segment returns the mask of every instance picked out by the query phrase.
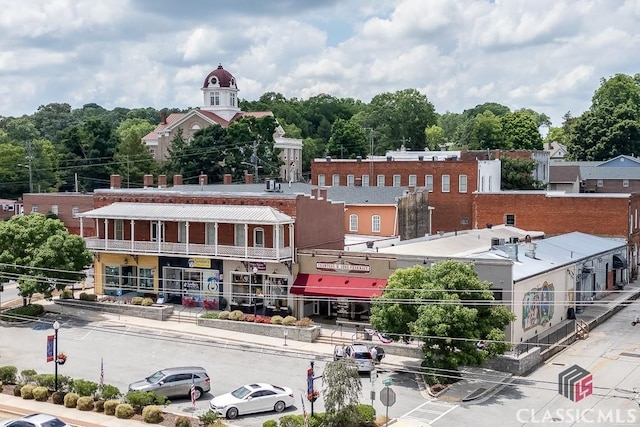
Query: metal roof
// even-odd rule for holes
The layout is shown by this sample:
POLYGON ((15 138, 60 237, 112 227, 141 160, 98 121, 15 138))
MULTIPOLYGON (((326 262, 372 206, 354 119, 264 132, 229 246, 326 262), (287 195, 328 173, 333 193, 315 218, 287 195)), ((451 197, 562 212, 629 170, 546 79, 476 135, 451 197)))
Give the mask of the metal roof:
POLYGON ((79 214, 80 217, 106 219, 156 220, 186 221, 199 222, 220 222, 262 224, 285 224, 294 223, 294 219, 272 207, 264 206, 245 206, 190 204, 142 203, 124 203, 119 202, 79 214))

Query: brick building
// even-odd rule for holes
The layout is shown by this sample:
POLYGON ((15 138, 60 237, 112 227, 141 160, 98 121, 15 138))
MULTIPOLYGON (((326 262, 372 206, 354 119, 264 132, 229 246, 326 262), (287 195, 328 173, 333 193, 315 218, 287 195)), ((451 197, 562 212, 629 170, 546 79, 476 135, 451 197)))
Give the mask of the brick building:
POLYGON ((35 212, 46 214, 50 213, 54 214, 63 222, 69 233, 86 236, 95 236, 96 231, 93 223, 85 223, 83 231, 81 228, 81 222, 78 214, 94 209, 94 199, 93 194, 73 193, 25 193, 23 197, 24 214, 35 212))

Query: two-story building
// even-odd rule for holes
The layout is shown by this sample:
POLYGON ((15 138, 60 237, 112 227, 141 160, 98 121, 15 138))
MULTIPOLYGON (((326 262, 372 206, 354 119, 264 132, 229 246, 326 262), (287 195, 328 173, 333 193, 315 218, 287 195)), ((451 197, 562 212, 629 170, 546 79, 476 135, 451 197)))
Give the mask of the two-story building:
MULTIPOLYGON (((143 189, 121 189, 119 176, 112 176, 111 189, 99 189, 94 192, 94 209, 79 214, 82 231, 85 223, 95 225, 96 235, 85 236, 87 247, 95 253, 95 292, 99 294, 117 294, 132 292, 140 295, 153 294, 168 301, 222 308, 227 306, 248 312, 263 313, 280 312, 291 305, 289 290, 297 248, 317 248, 340 249, 344 247, 343 205, 306 194, 285 194, 278 191, 280 184, 270 183, 270 189, 248 193, 210 191, 203 185, 166 187, 166 177, 158 176, 159 185, 154 187, 153 176, 147 175, 143 189)), ((181 183, 181 176, 174 176, 174 182, 181 183)))

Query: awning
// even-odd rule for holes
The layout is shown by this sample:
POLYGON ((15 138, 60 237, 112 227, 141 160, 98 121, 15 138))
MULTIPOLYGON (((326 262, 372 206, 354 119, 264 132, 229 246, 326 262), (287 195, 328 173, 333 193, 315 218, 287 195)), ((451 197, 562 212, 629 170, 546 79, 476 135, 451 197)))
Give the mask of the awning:
POLYGON ((628 264, 625 258, 619 255, 613 255, 613 268, 616 269, 624 269, 628 268, 628 264))
POLYGON ((334 297, 369 298, 373 296, 379 296, 386 286, 387 280, 375 278, 363 278, 343 276, 338 276, 314 274, 298 274, 291 289, 291 293, 300 295, 311 296, 334 297))

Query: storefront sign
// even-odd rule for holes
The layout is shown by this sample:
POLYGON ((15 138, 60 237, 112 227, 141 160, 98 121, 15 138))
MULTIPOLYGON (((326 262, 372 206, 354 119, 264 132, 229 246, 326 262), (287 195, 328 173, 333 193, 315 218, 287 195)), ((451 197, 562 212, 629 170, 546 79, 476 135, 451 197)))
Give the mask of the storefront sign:
POLYGON ((189 268, 211 268, 211 259, 207 258, 192 258, 188 260, 188 264, 189 268))
POLYGON ((316 270, 329 271, 333 271, 355 273, 370 273, 371 269, 370 265, 364 264, 359 264, 353 263, 346 261, 340 260, 332 262, 316 262, 316 270))
POLYGON ((249 271, 252 271, 254 267, 255 268, 259 271, 266 271, 267 267, 265 263, 263 262, 250 262, 249 265, 249 271))

